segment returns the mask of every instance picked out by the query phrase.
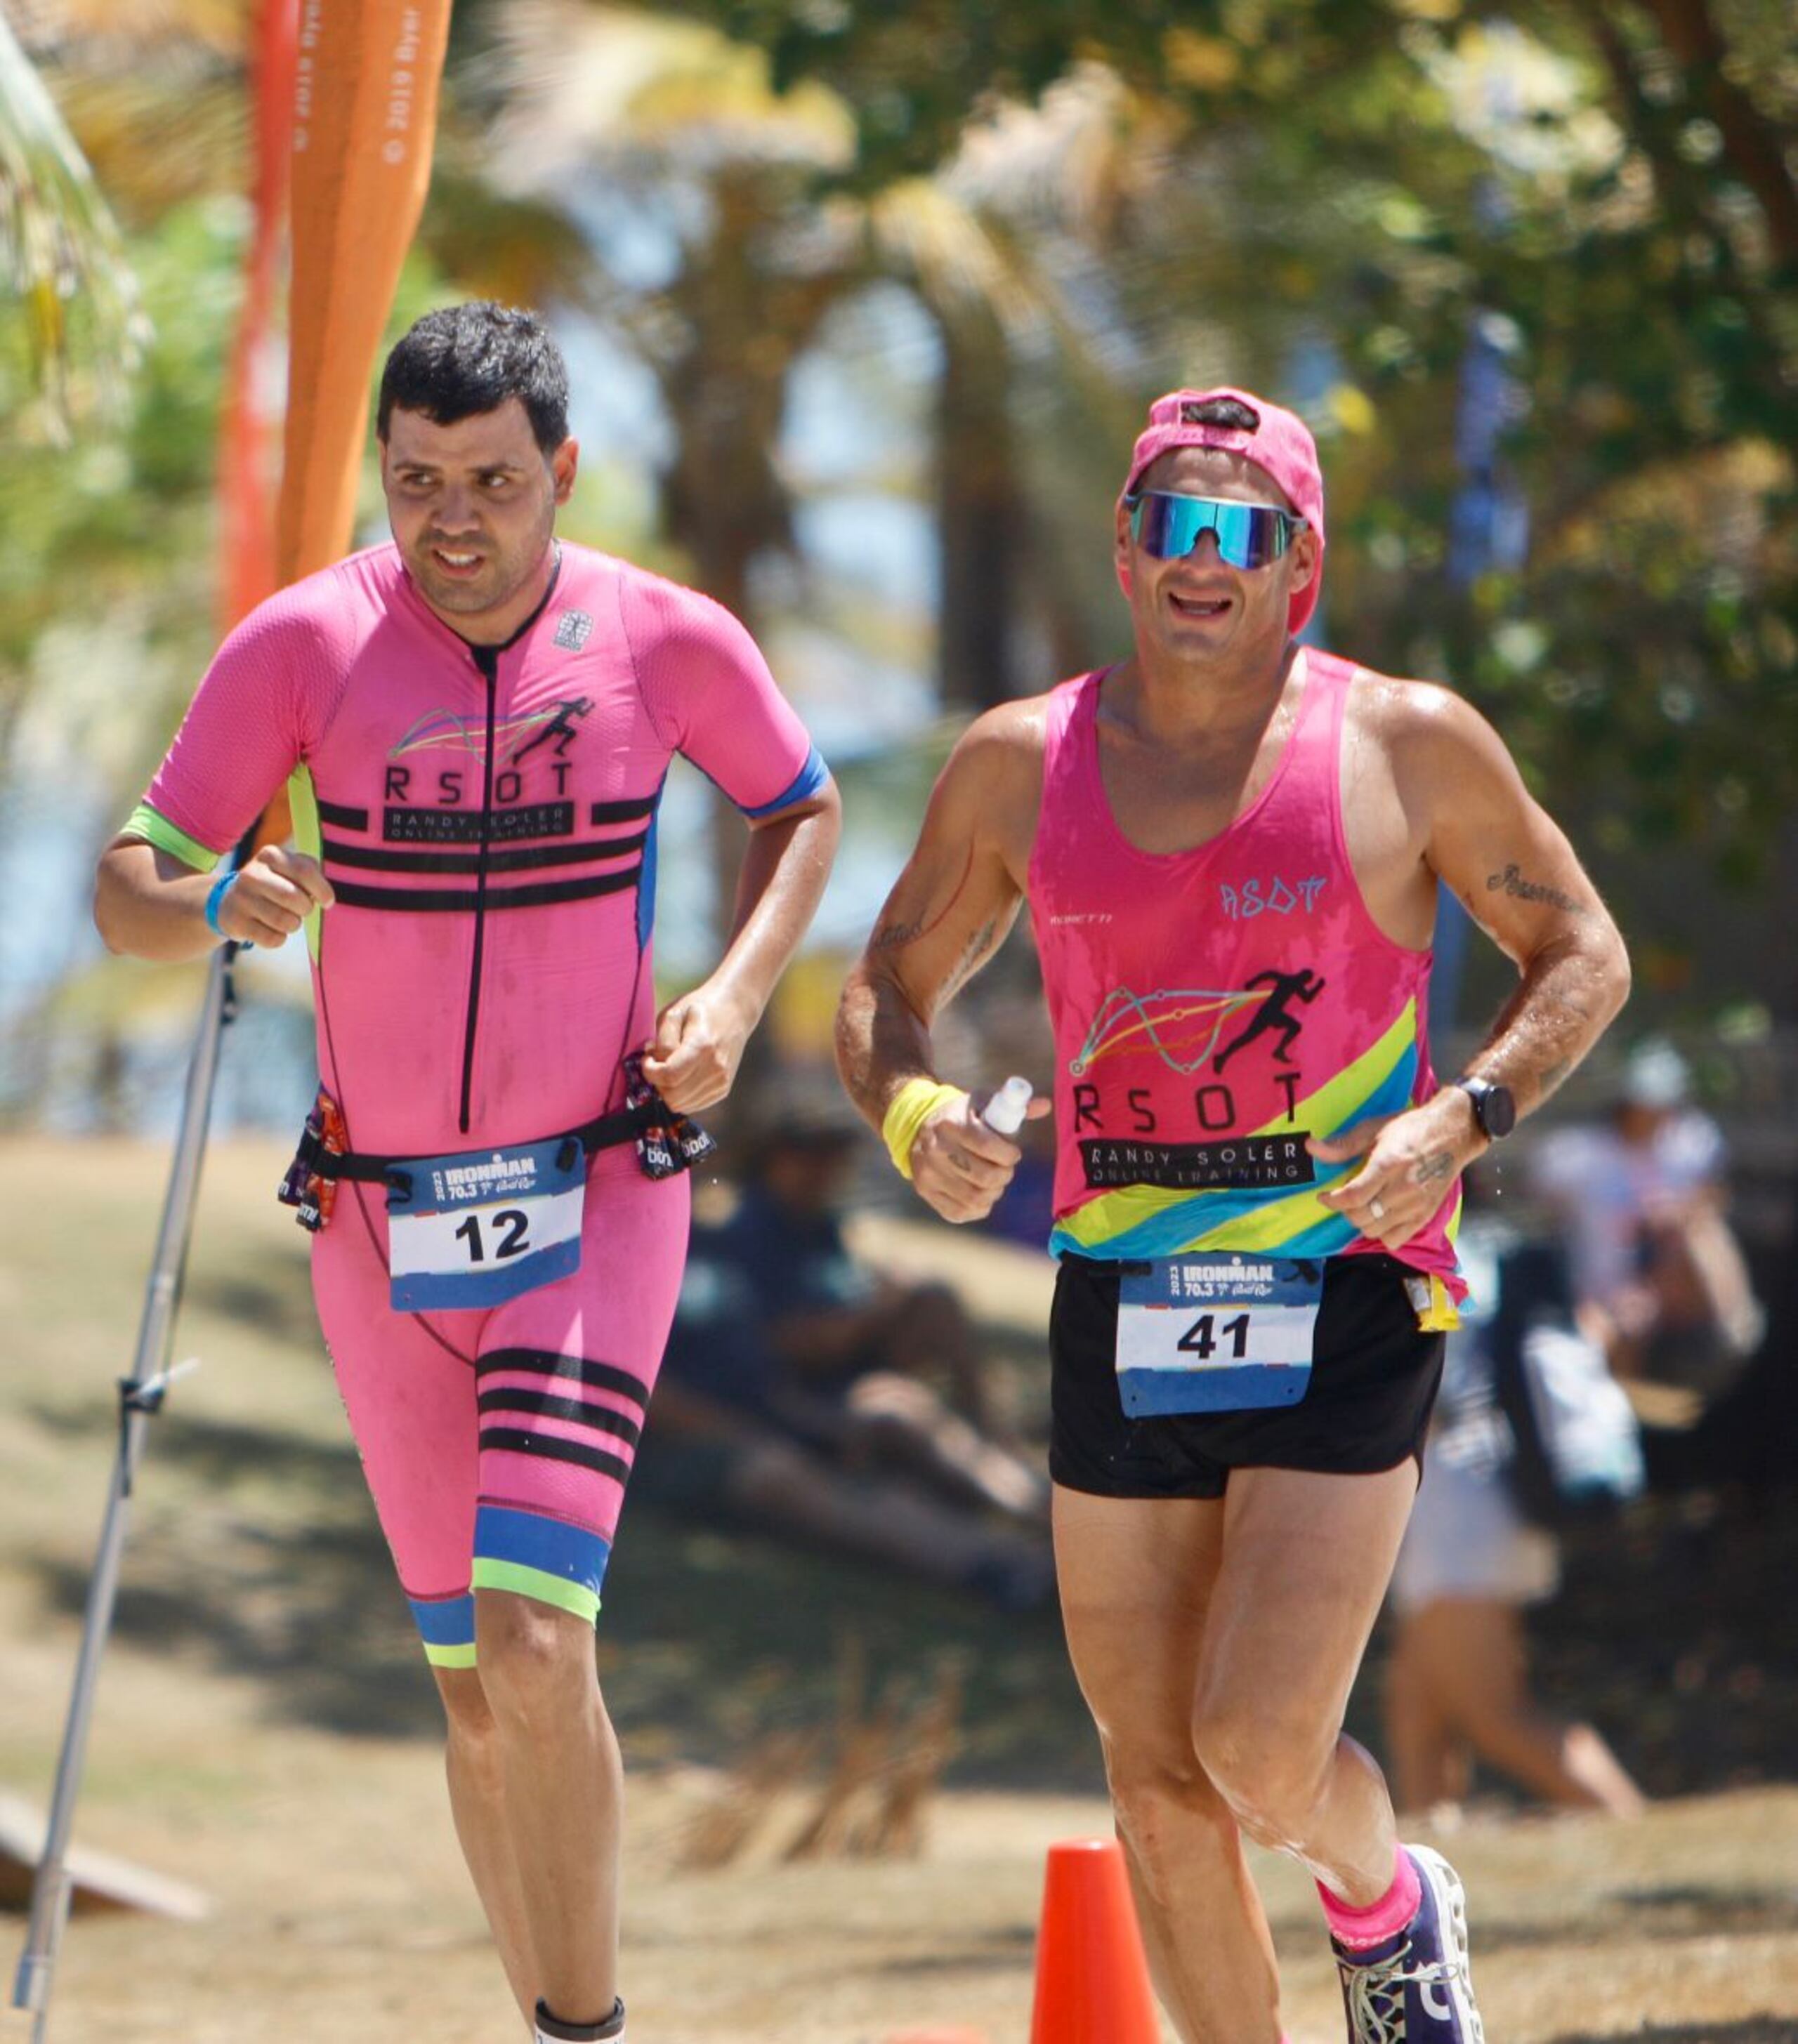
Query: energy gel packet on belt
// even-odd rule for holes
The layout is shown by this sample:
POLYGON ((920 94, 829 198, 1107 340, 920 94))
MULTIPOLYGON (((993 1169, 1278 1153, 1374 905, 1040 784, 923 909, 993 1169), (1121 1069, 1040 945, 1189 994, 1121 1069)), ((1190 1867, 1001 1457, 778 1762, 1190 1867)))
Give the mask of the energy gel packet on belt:
POLYGON ((333 1098, 321 1086, 306 1123, 298 1148, 277 1193, 279 1202, 295 1208, 298 1223, 310 1231, 318 1232, 330 1222, 337 1191, 337 1181, 321 1176, 310 1167, 320 1151, 341 1157, 348 1151, 347 1132, 341 1112, 333 1098))
POLYGON ((651 1105, 661 1110, 660 1115, 637 1132, 636 1144, 641 1168, 651 1179, 660 1179, 690 1169, 716 1152, 716 1141, 696 1121, 667 1107, 643 1074, 641 1055, 633 1053, 624 1060, 627 1106, 635 1109, 651 1105))

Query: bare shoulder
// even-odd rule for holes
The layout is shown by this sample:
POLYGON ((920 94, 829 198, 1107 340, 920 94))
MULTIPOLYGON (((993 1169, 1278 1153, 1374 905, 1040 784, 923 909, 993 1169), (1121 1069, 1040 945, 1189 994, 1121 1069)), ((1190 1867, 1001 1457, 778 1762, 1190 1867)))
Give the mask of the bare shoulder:
POLYGON ((980 714, 957 741, 943 771, 938 792, 982 805, 1026 799, 1033 807, 1040 791, 1050 698, 1046 695, 1007 701, 980 714))
POLYGON ((1049 697, 1041 696, 1007 701, 979 715, 958 739, 938 780, 926 826, 926 835, 959 842, 995 857, 1016 877, 1025 870, 1041 803, 1049 697))
POLYGON ((1503 755, 1506 748, 1494 727, 1469 701, 1444 684, 1426 679, 1393 677, 1360 667, 1349 694, 1346 716, 1351 730, 1364 742, 1372 741, 1396 762, 1413 758, 1440 766, 1461 755, 1471 763, 1481 755, 1503 755))
POLYGON ((1522 790, 1515 765, 1499 732, 1473 705, 1447 686, 1425 679, 1392 677, 1361 667, 1349 694, 1345 719, 1351 759, 1361 775, 1376 775, 1387 782, 1409 813, 1423 814, 1497 784, 1508 792, 1522 790))
POLYGON ((978 715, 957 742, 951 759, 994 774, 1007 774, 1040 767, 1044 755, 1051 697, 1046 694, 1007 701, 978 715))

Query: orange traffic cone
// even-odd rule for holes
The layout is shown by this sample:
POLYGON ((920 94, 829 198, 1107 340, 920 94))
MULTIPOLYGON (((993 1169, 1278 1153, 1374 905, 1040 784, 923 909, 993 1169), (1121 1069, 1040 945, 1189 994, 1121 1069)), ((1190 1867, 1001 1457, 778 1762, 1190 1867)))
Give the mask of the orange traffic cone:
POLYGON ((1161 2033, 1122 1849, 1115 1838, 1058 1842, 1049 1851, 1039 1938, 1030 2044, 1158 2044, 1161 2033))

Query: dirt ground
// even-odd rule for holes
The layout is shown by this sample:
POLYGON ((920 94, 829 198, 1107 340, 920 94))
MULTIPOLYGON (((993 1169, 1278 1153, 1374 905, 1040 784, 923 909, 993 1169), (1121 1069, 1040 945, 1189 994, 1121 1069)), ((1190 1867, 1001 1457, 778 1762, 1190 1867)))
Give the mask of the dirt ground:
MULTIPOLYGON (((213 1155, 178 1352, 203 1358, 152 1431, 80 1803, 79 1838, 205 1890, 213 1911, 194 1925, 130 1915, 78 1916, 64 1942, 49 2034, 57 2044, 286 2044, 361 2038, 495 2044, 520 2035, 456 1852, 442 1791, 433 1701, 370 1519, 306 1306, 299 1239, 268 1198, 282 1159, 267 1145, 230 1144, 213 1155)), ((623 1983, 642 2044, 876 2044, 928 2023, 966 2025, 995 2044, 1027 2036, 1044 1854, 1053 1840, 1105 1831, 1095 1757, 1047 1613, 1001 1619, 945 1595, 760 1541, 643 1516, 626 1523, 602 1623, 601 1665, 631 1777, 623 1983), (781 1861, 818 1788, 806 1777, 768 1804, 743 1854, 718 1872, 684 1866, 695 1826, 771 1731, 790 1731, 828 1758, 847 1666, 904 1717, 953 1669, 965 1685, 958 1749, 914 1858, 781 1861)), ((1793 1742, 1790 1528, 1723 1501, 1682 1505, 1635 1529, 1557 1606, 1541 1642, 1547 1670, 1599 1718, 1660 1800, 1639 1823, 1521 1815, 1492 1797, 1438 1838, 1468 1883, 1478 1982, 1492 2044, 1770 2044, 1798 2038, 1798 1745, 1793 1742)), ((114 1437, 112 1381, 128 1363, 165 1166, 156 1150, 17 1141, 0 1144, 9 1216, 0 1247, 6 1422, 0 1429, 0 1788, 47 1802, 114 1437)), ((1339 2039, 1342 2023, 1314 1894, 1289 1864, 1261 1860, 1296 2044, 1339 2039)), ((1026 1358, 1041 1277, 1021 1262, 876 1227, 888 1253, 945 1269, 982 1301, 999 1344, 1026 1358)), ((8 1984, 24 1919, 0 1920, 8 1984)), ((29 2019, 6 2010, 0 2044, 25 2038, 29 2019)))

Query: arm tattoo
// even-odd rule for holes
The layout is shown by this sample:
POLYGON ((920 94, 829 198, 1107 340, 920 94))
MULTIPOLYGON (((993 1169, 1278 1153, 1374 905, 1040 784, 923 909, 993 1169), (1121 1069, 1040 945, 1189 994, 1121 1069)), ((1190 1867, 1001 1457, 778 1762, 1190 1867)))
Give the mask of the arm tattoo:
POLYGON ((1444 1182, 1453 1174, 1454 1159, 1452 1153, 1445 1151, 1434 1153, 1419 1160, 1411 1173, 1413 1181, 1420 1185, 1428 1185, 1444 1182))
POLYGON ((945 1001, 952 997, 981 964, 995 943, 999 932, 999 919, 991 918, 970 940, 945 981, 941 997, 945 1001))
POLYGON ((900 948, 916 940, 923 932, 925 925, 921 919, 908 922, 889 922, 878 927, 869 940, 869 949, 875 951, 900 948))
POLYGON ((1501 891, 1515 898, 1543 903, 1576 916, 1584 916, 1588 912, 1584 905, 1573 897, 1554 887, 1525 878, 1517 864, 1510 863, 1500 871, 1489 874, 1485 883, 1488 893, 1501 891))
POLYGON ((868 950, 872 952, 899 949, 914 943, 938 925, 953 909, 967 883, 972 868, 974 854, 971 847, 962 872, 947 901, 934 916, 926 920, 921 916, 910 921, 891 920, 878 927, 869 941, 868 950))

